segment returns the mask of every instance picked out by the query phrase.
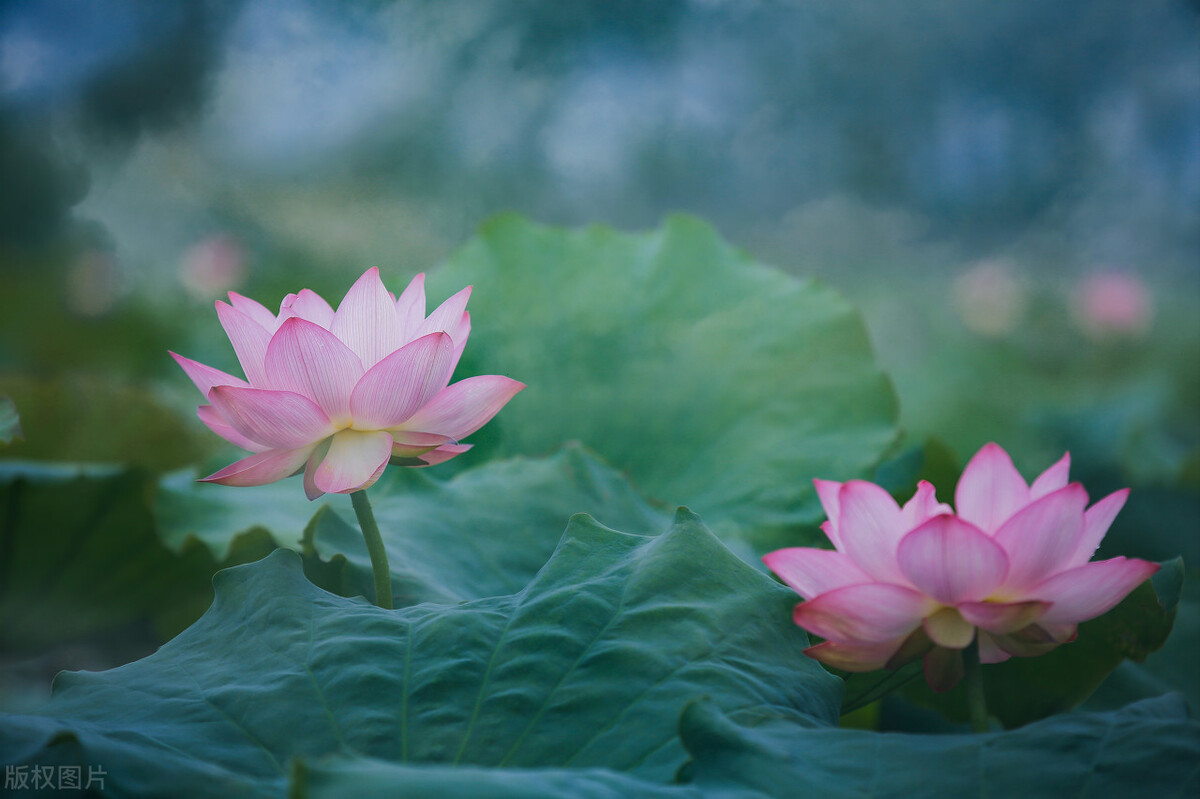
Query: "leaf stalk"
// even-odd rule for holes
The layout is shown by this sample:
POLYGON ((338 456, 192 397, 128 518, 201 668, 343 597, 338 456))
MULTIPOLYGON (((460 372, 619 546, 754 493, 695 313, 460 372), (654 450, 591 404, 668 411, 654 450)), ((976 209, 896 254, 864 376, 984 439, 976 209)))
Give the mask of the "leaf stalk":
POLYGON ((386 550, 365 489, 351 493, 351 499, 370 557, 373 575, 376 605, 385 609, 393 609, 390 570, 386 550))
POLYGON ((973 731, 977 733, 989 731, 988 715, 979 650, 978 630, 975 637, 963 653, 964 665, 964 684, 970 721, 973 731))

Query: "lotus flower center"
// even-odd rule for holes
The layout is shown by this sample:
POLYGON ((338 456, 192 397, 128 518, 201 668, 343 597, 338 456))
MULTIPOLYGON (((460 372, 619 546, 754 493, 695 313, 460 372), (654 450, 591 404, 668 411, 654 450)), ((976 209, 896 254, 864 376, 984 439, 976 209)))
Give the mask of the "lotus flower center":
POLYGON ((973 639, 975 634, 974 625, 967 621, 955 607, 944 607, 924 619, 923 624, 928 635, 936 643, 947 648, 962 649, 969 645, 973 639))

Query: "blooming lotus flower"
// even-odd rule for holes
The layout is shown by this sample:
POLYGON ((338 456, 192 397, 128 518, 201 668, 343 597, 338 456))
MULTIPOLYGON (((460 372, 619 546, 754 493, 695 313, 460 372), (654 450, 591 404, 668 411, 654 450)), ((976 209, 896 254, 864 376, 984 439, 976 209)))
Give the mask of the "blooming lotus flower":
POLYGON ((476 376, 448 385, 471 330, 466 308, 470 286, 455 294, 426 317, 424 275, 416 275, 398 299, 387 291, 374 267, 357 280, 336 310, 315 293, 307 289, 283 299, 278 315, 238 293, 229 292, 230 303, 216 302, 216 310, 246 376, 245 380, 178 355, 170 353, 209 401, 198 408, 198 417, 219 436, 253 453, 202 480, 243 487, 270 483, 304 470, 304 491, 311 501, 325 493, 352 493, 373 485, 389 462, 415 467, 441 463, 471 448, 458 442, 490 420, 525 385, 499 375, 476 376))
POLYGON ((1071 300, 1073 315, 1076 323, 1087 334, 1095 338, 1124 335, 1135 336, 1144 334, 1149 328, 1154 316, 1152 293, 1144 281, 1136 275, 1119 272, 1102 272, 1090 275, 1079 282, 1073 290, 1071 300))
POLYGON ((954 509, 937 501, 934 486, 922 480, 914 496, 901 508, 883 488, 866 481, 813 481, 829 520, 821 526, 836 549, 788 548, 767 554, 765 564, 806 600, 795 607, 794 622, 826 640, 805 652, 826 665, 854 672, 898 667, 923 655, 926 680, 936 690, 949 690, 962 675, 961 651, 977 639, 981 663, 998 663, 1012 656, 1036 656, 1074 639, 1078 623, 1104 614, 1158 569, 1157 564, 1124 557, 1088 562, 1128 496, 1125 488, 1088 507, 1088 495, 1079 483, 1068 484, 1069 453, 1027 485, 1002 447, 989 443, 970 460, 956 488, 954 509))

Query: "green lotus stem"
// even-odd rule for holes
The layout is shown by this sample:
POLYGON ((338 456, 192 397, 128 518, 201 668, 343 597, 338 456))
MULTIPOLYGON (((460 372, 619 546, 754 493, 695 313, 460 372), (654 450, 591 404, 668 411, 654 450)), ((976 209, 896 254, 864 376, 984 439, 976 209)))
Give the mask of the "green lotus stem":
POLYGON ((362 531, 371 561, 374 583, 376 605, 385 609, 393 609, 390 570, 386 551, 381 535, 365 490, 360 490, 350 493, 353 506, 362 531))
POLYGON ((979 733, 989 731, 988 716, 978 644, 978 631, 976 637, 963 652, 964 664, 964 686, 971 725, 974 732, 979 733))

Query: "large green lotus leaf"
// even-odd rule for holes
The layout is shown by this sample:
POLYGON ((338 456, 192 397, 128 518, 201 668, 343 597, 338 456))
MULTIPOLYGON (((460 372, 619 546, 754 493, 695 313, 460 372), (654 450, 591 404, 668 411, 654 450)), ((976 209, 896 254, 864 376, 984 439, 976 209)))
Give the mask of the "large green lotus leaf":
MULTIPOLYGON (((386 546, 393 575, 393 601, 396 607, 426 601, 445 603, 515 593, 525 586, 552 554, 570 517, 581 511, 616 529, 648 535, 669 525, 670 515, 649 506, 623 477, 578 446, 570 446, 549 458, 514 458, 490 462, 448 480, 433 479, 428 470, 392 469, 370 490, 371 503, 386 546)), ((322 581, 322 586, 345 595, 373 596, 372 566, 349 500, 338 496, 330 501, 331 512, 320 514, 308 530, 305 549, 325 561, 344 562, 339 581, 322 581)))
POLYGON ((500 373, 522 380, 529 386, 475 436, 479 456, 547 453, 566 440, 582 440, 657 500, 693 507, 723 536, 735 529, 759 552, 778 543, 768 535, 775 528, 813 521, 821 514, 810 478, 846 479, 867 474, 896 439, 896 400, 890 384, 873 359, 862 320, 843 298, 827 287, 764 267, 722 241, 711 227, 693 218, 671 216, 657 232, 628 234, 601 227, 569 230, 538 226, 516 215, 502 215, 485 224, 479 235, 430 276, 430 296, 441 297, 473 283, 471 306, 473 329, 459 374, 500 373))
POLYGON ((773 799, 786 796, 847 797, 997 796, 1149 797, 1194 795, 1200 784, 1200 725, 1190 719, 1178 698, 1167 697, 1135 704, 1114 712, 1062 715, 1008 733, 933 735, 896 734, 814 728, 778 714, 734 721, 708 702, 691 703, 684 711, 679 732, 692 759, 679 775, 688 782, 667 787, 604 770, 520 769, 417 767, 359 757, 340 756, 295 768, 288 794, 295 799, 320 799, 436 796, 445 799, 549 799, 556 797, 608 799, 641 796, 669 799, 773 799))
MULTIPOLYGON (((611 527, 639 533, 661 531, 671 516, 648 505, 621 475, 575 444, 547 458, 513 458, 488 462, 447 479, 430 470, 390 468, 368 493, 388 551, 396 607, 423 601, 451 602, 513 593, 525 586, 554 550, 570 517, 585 511, 611 527)), ((215 557, 223 557, 242 537, 258 533, 271 536, 278 545, 304 551, 310 577, 326 589, 345 595, 374 595, 370 561, 348 497, 328 494, 320 503, 307 502, 297 478, 254 488, 234 488, 197 483, 192 472, 168 475, 160 481, 154 506, 163 539, 172 549, 181 550, 195 539, 207 545, 215 557)))
POLYGON ((287 796, 292 799, 424 799, 435 797, 439 799, 700 799, 704 794, 694 786, 665 785, 608 769, 579 769, 547 768, 527 769, 456 766, 409 765, 358 756, 334 756, 311 763, 297 764, 290 775, 287 796))
POLYGON ((1200 724, 1190 718, 1178 697, 1165 697, 1135 704, 1111 713, 1067 713, 1004 733, 924 735, 810 728, 778 715, 735 721, 709 703, 694 703, 686 709, 680 724, 680 736, 693 759, 682 773, 707 797, 897 797, 1072 797, 1087 798, 1195 796, 1200 786, 1200 724))
POLYGON ((611 799, 640 796, 668 799, 773 799, 786 796, 845 797, 979 796, 1066 796, 1105 799, 1111 796, 1182 796, 1194 792, 1199 772, 1194 765, 1200 753, 1200 726, 1188 719, 1178 702, 1168 699, 1137 704, 1114 713, 1065 715, 1010 733, 982 735, 902 735, 811 728, 777 716, 739 725, 707 703, 694 703, 686 709, 679 729, 693 760, 682 773, 689 783, 667 787, 604 770, 511 770, 416 767, 358 757, 337 757, 295 768, 289 795, 296 799, 440 797, 446 799, 546 799, 557 797, 611 799))
POLYGON ((771 710, 826 725, 836 723, 841 682, 801 655, 808 638, 785 619, 792 603, 791 593, 733 556, 685 509, 668 530, 653 537, 614 532, 581 515, 574 518, 545 568, 519 593, 446 606, 426 604, 390 611, 325 592, 305 580, 297 554, 281 549, 257 563, 223 571, 215 577, 216 601, 205 616, 150 657, 109 672, 60 674, 52 700, 37 714, 7 717, 0 725, 0 761, 33 764, 64 758, 105 766, 111 791, 126 795, 178 795, 183 785, 199 796, 279 793, 289 759, 351 753, 394 762, 506 767, 608 768, 665 784, 686 759, 675 729, 686 703, 704 695, 734 717, 771 710))
POLYGON ((1200 654, 1200 571, 1190 570, 1185 579, 1171 634, 1161 649, 1149 655, 1143 664, 1125 660, 1088 700, 1084 707, 1091 709, 1112 709, 1142 698, 1157 696, 1173 691, 1181 692, 1189 703, 1193 712, 1200 712, 1200 671, 1195 667, 1200 654))
POLYGON ((0 648, 9 653, 26 653, 82 636, 100 634, 144 620, 159 622, 161 632, 172 634, 196 619, 212 599, 210 576, 219 566, 204 549, 192 547, 178 554, 168 550, 158 541, 145 500, 148 478, 143 474, 114 467, 85 467, 0 460, 0 543, 0 648))
POLYGON ((215 558, 223 560, 245 538, 257 535, 269 537, 277 546, 299 549, 306 526, 322 504, 307 501, 297 478, 254 487, 231 487, 197 481, 198 473, 190 468, 165 475, 159 479, 153 502, 153 511, 162 541, 170 550, 181 551, 197 542, 205 546, 215 558))

